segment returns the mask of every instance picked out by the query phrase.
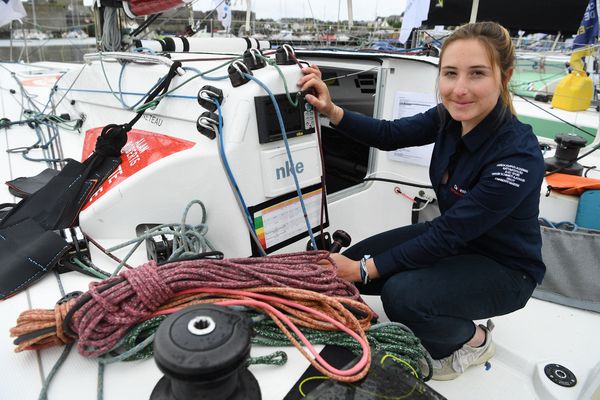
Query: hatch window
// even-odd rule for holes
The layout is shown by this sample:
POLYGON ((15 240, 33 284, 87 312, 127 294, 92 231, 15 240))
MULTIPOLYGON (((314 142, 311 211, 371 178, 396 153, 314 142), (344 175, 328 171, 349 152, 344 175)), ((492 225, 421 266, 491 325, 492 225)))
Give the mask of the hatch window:
MULTIPOLYGON (((331 194, 361 183, 367 173, 369 157, 369 147, 350 138, 327 124, 322 124, 322 139, 326 173, 327 193, 331 194)), ((377 71, 361 72, 353 69, 329 67, 320 67, 323 79, 328 85, 333 101, 340 107, 370 116, 374 113, 375 94, 377 85, 377 71)))

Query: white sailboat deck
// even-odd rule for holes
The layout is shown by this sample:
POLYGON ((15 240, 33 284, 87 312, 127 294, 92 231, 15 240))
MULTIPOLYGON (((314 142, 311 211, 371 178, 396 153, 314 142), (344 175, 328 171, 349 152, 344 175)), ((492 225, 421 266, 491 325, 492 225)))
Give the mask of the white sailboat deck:
MULTIPOLYGON (((496 328, 492 334, 497 346, 497 353, 488 366, 473 367, 457 380, 445 382, 427 382, 430 386, 449 399, 473 400, 486 399, 527 399, 554 400, 597 399, 600 394, 600 343, 597 337, 600 330, 600 314, 563 306, 531 298, 525 309, 494 319, 496 328), (550 363, 562 364, 577 376, 578 384, 571 388, 561 387, 549 381, 544 375, 544 366, 550 363)), ((37 399, 43 381, 62 352, 62 347, 16 354, 8 331, 22 311, 34 308, 52 308, 56 300, 61 297, 57 278, 51 273, 23 292, 0 303, 0 399, 37 399)), ((162 375, 152 360, 116 364, 107 365, 104 381, 104 400, 126 400, 148 399, 153 387, 162 375)), ((57 375, 49 390, 48 399, 95 399, 97 388, 97 362, 80 356, 74 349, 57 375)), ((48 166, 44 163, 27 161, 19 154, 7 154, 6 149, 30 145, 37 140, 33 130, 26 126, 14 126, 8 129, 0 129, 0 181, 4 182, 20 176, 33 176, 48 166)), ((292 346, 286 349, 289 359, 285 366, 253 366, 249 369, 258 379, 264 399, 282 399, 309 364, 292 346)), ((16 64, 2 64, 22 79, 33 70, 37 71, 35 80, 25 88, 38 95, 39 104, 44 105, 57 70, 48 70, 49 63, 40 68, 16 64)), ((20 96, 9 92, 9 88, 17 88, 6 69, 0 69, 0 116, 18 121, 21 111, 20 96)), ((542 206, 542 214, 551 219, 571 215, 575 206, 568 203, 574 201, 564 196, 554 194, 542 206)), ((78 133, 61 132, 61 142, 64 156, 79 159, 81 155, 81 139, 78 133)), ((65 291, 86 290, 90 278, 72 272, 60 276, 65 291)), ((377 297, 368 296, 364 298, 383 319, 387 319, 377 297)), ((0 203, 17 201, 5 188, 0 190, 0 203)), ((273 348, 253 347, 252 356, 263 355, 272 352, 273 348)), ((112 265, 106 260, 94 260, 101 267, 110 271, 112 265)), ((32 150, 30 155, 42 155, 41 150, 32 150)), ((53 65, 60 70, 70 65, 53 65)))

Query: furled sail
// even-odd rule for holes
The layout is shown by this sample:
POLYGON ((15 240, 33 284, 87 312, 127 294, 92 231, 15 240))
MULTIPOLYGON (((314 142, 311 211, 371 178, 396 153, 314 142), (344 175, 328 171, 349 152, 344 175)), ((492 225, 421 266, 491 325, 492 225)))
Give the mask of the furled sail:
POLYGON ((130 0, 126 1, 123 1, 123 7, 127 15, 132 18, 136 16, 142 16, 156 14, 191 3, 192 0, 130 0))

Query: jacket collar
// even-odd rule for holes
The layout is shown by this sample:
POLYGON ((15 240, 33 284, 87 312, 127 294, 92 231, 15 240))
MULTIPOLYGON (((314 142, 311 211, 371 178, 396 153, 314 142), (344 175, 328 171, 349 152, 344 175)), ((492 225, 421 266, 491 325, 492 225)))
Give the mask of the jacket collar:
POLYGON ((461 124, 452 118, 446 109, 444 108, 445 117, 446 121, 443 129, 446 133, 456 137, 456 141, 462 141, 467 149, 471 152, 475 152, 493 135, 495 135, 499 127, 509 118, 511 114, 507 107, 505 107, 501 99, 498 99, 497 103, 490 113, 476 126, 466 135, 461 137, 461 124))
POLYGON ((496 134, 500 127, 510 115, 510 111, 508 109, 503 103, 500 98, 492 111, 476 126, 467 134, 462 137, 462 139, 467 149, 471 152, 475 152, 487 139, 496 134))

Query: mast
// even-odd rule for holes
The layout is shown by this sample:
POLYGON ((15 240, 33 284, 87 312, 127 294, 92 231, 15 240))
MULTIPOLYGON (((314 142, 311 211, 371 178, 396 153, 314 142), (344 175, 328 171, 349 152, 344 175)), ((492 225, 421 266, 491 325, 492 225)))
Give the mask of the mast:
POLYGON ((473 0, 472 3, 471 13, 469 22, 472 23, 476 22, 477 18, 478 9, 479 5, 479 0, 473 0))
POLYGON ((10 24, 10 61, 13 61, 13 25, 13 21, 11 21, 10 24))
POLYGON ((251 29, 250 31, 251 10, 252 10, 251 4, 251 0, 246 0, 247 4, 246 16, 245 29, 245 34, 249 36, 250 36, 251 29))
POLYGON ((352 0, 347 0, 348 16, 348 25, 349 31, 353 26, 353 15, 352 0))
POLYGON ((37 29, 37 22, 36 13, 35 4, 35 0, 33 0, 31 1, 32 11, 32 17, 34 29, 38 30, 37 29))

